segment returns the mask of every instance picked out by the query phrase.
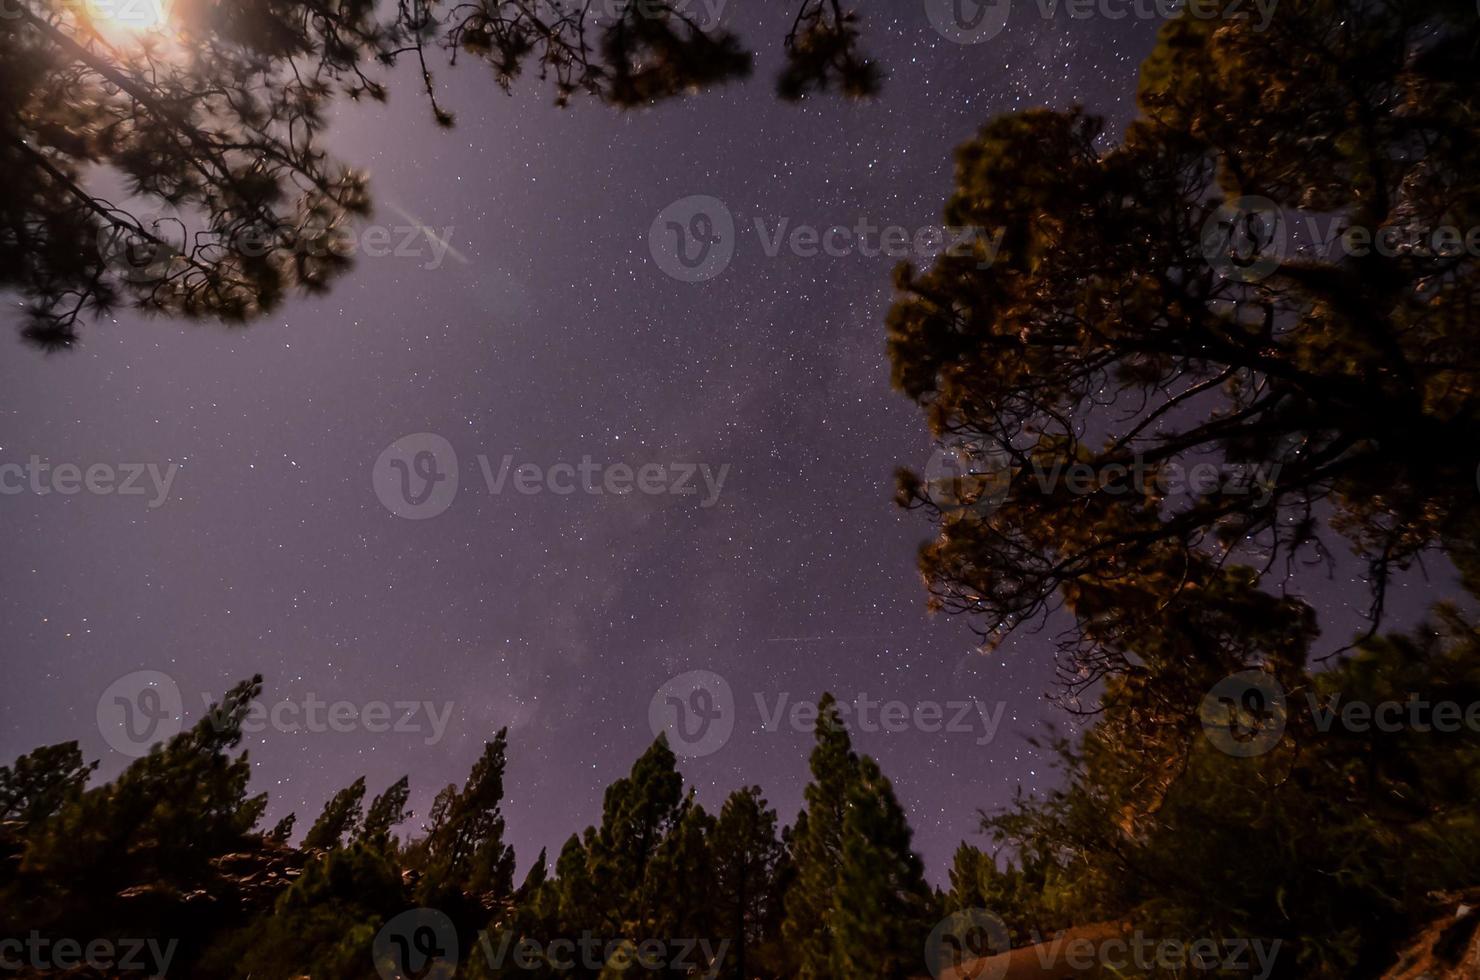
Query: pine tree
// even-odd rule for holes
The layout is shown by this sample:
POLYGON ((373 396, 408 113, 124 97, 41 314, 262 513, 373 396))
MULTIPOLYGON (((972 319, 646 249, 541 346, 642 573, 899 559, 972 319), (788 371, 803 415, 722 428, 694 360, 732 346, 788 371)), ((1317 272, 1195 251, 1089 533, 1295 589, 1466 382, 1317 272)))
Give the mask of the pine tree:
POLYGON ((611 937, 625 934, 625 924, 635 919, 641 922, 652 917, 653 909, 644 888, 649 863, 683 814, 683 779, 676 769, 676 758, 661 734, 634 764, 630 774, 609 786, 604 796, 602 825, 596 832, 589 849, 590 871, 600 913, 599 929, 611 937))
POLYGON ((548 879, 547 850, 542 848, 536 860, 529 870, 526 876, 516 893, 516 897, 521 900, 533 895, 546 884, 548 879))
POLYGON ((247 795, 251 769, 247 754, 229 755, 241 740, 241 725, 261 689, 261 677, 239 683, 193 727, 152 748, 149 754, 133 762, 112 782, 72 795, 27 835, 19 877, 0 883, 0 934, 19 928, 46 930, 58 924, 97 937, 117 936, 125 928, 133 936, 172 935, 184 910, 173 897, 218 885, 213 859, 254 846, 253 831, 266 805, 266 795, 247 795), (124 902, 123 894, 143 884, 161 899, 148 908, 124 902))
POLYGON ((641 898, 637 906, 646 918, 628 925, 626 935, 636 942, 646 938, 679 937, 706 938, 715 935, 714 908, 714 877, 710 847, 715 820, 695 801, 691 789, 681 806, 681 814, 661 843, 645 871, 641 898))
POLYGON ((296 812, 291 812, 275 824, 267 836, 271 840, 277 843, 286 844, 291 837, 296 821, 296 812))
POLYGON ((403 776, 373 800, 358 835, 359 840, 371 847, 384 850, 390 845, 392 839, 390 832, 392 828, 410 818, 412 814, 405 806, 409 797, 409 780, 407 776, 403 776))
POLYGON ((912 832, 890 785, 873 759, 862 757, 858 778, 850 788, 843 826, 842 860, 838 875, 838 888, 832 895, 832 976, 899 980, 919 973, 923 944, 935 919, 932 895, 924 880, 921 860, 910 850, 912 832))
POLYGON ((442 903, 457 904, 460 895, 477 905, 506 900, 513 891, 514 852, 504 841, 505 821, 502 811, 507 750, 507 729, 501 729, 485 747, 461 791, 449 786, 439 794, 433 806, 425 842, 426 868, 417 892, 422 903, 440 908, 442 903))
POLYGON ((18 758, 11 766, 0 766, 0 822, 17 821, 26 825, 32 825, 50 816, 63 806, 79 796, 98 763, 84 764, 76 741, 39 748, 18 758))
POLYGON ((851 750, 851 741, 837 711, 834 696, 826 693, 821 700, 815 732, 816 743, 810 758, 812 780, 803 792, 806 805, 794 842, 795 878, 785 897, 786 917, 783 927, 784 940, 795 958, 799 980, 827 980, 832 976, 833 910, 843 852, 842 843, 843 824, 849 793, 858 776, 859 759, 851 750))
POLYGON ((711 835, 712 884, 717 934, 731 943, 727 963, 720 975, 745 980, 763 945, 776 938, 774 930, 780 920, 777 911, 782 902, 777 882, 785 852, 777 833, 777 813, 768 806, 757 785, 733 792, 724 802, 711 835))
POLYGON ((983 862, 990 860, 980 849, 963 842, 954 853, 952 866, 949 872, 950 889, 946 897, 946 912, 952 912, 985 907, 981 883, 981 874, 983 862))
POLYGON ((362 820, 362 803, 366 787, 365 779, 362 775, 347 787, 337 792, 326 804, 323 810, 304 838, 303 848, 330 850, 340 847, 346 839, 354 836, 362 820))

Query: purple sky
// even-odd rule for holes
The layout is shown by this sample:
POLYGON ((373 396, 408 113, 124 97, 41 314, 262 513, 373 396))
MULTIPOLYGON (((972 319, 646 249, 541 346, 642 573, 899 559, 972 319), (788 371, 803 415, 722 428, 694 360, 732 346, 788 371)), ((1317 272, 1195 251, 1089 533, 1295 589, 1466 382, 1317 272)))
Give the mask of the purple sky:
MULTIPOLYGON (((1003 654, 975 657, 965 623, 929 619, 913 556, 930 525, 891 504, 893 468, 924 466, 930 450, 920 410, 890 390, 883 340, 892 258, 768 255, 753 223, 924 227, 936 222, 951 185, 951 150, 994 113, 1080 102, 1119 128, 1131 110, 1137 65, 1151 47, 1156 21, 1044 20, 1026 3, 996 40, 966 48, 937 35, 918 2, 865 3, 867 46, 891 72, 879 102, 779 104, 770 93, 790 5, 732 0, 725 18, 759 53, 756 77, 741 85, 625 116, 585 101, 562 113, 533 77, 507 98, 476 63, 439 73, 457 128, 437 131, 408 71, 395 72, 392 104, 341 109, 329 144, 337 157, 370 170, 378 225, 447 228, 450 249, 436 269, 429 249, 363 258, 326 298, 290 301, 275 315, 242 330, 124 316, 86 328, 79 353, 48 358, 15 346, 0 367, 0 462, 181 464, 167 499, 90 493, 0 496, 0 645, 6 665, 0 757, 74 737, 113 775, 127 762, 99 733, 98 699, 113 680, 139 670, 163 671, 179 686, 189 719, 232 681, 261 671, 265 701, 452 702, 445 733, 406 733, 266 731, 249 738, 257 788, 271 792, 270 819, 296 809, 302 831, 334 790, 364 773, 373 792, 409 773, 418 825, 438 787, 464 778, 485 737, 511 727, 507 812, 520 867, 599 817, 601 793, 653 739, 647 713, 654 694, 672 675, 701 668, 722 675, 735 695, 735 731, 722 748, 682 765, 709 807, 742 784, 759 783, 788 823, 799 806, 811 736, 785 724, 770 732, 758 703, 810 701, 829 688, 845 700, 1002 704, 1001 727, 986 745, 974 710, 968 732, 856 732, 855 745, 878 758, 910 811, 918 848, 938 881, 957 842, 975 832, 975 811, 1047 782, 1049 768, 1022 737, 1048 716, 1049 637, 1026 637, 1003 654), (697 462, 730 466, 717 504, 698 496, 488 493, 476 456, 515 464, 697 462), (734 259, 721 276, 697 285, 665 276, 649 251, 648 229, 663 208, 693 194, 721 199, 739 227, 734 259), (397 438, 426 431, 445 437, 460 458, 461 490, 442 515, 407 521, 384 508, 371 485, 376 458, 397 438)), ((1362 596, 1331 586, 1330 610, 1362 596)))

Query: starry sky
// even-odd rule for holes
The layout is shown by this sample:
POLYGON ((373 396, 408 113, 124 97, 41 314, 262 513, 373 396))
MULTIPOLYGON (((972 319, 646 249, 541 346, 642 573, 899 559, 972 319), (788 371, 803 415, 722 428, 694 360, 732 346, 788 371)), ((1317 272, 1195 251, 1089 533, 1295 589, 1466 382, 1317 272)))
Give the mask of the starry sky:
POLYGON ((843 700, 1001 704, 1001 728, 983 745, 981 731, 855 732, 856 748, 877 757, 907 808, 932 879, 941 880, 956 843, 975 834, 978 811, 1052 782, 1050 761, 1023 741, 1050 718, 1051 637, 1025 637, 983 656, 965 622, 929 617, 913 557, 930 524, 892 505, 892 470, 926 465, 931 449, 920 410, 889 389, 883 319, 891 298, 889 257, 768 254, 753 223, 924 227, 937 222, 952 181, 951 150, 995 113, 1080 103, 1119 131, 1132 112, 1137 67, 1153 44, 1157 21, 1045 18, 1024 2, 990 43, 963 47, 936 33, 918 2, 871 0, 861 6, 867 47, 889 71, 881 98, 866 104, 823 98, 788 106, 771 94, 791 5, 731 0, 724 21, 758 52, 750 81, 625 115, 587 100, 562 112, 534 77, 506 97, 477 63, 438 72, 456 128, 437 130, 408 70, 393 71, 391 103, 337 109, 329 144, 335 156, 370 171, 378 224, 446 229, 447 255, 365 255, 325 298, 297 299, 244 330, 121 315, 86 328, 79 352, 48 358, 16 346, 0 365, 0 461, 179 463, 168 498, 24 493, 0 498, 0 646, 6 662, 0 757, 75 737, 107 777, 130 761, 102 736, 98 700, 116 679, 144 670, 164 672, 180 689, 187 721, 234 680, 262 672, 264 699, 450 702, 446 732, 262 731, 248 737, 256 788, 271 793, 269 821, 297 810, 300 833, 334 790, 365 774, 371 794, 409 773, 417 827, 438 787, 462 779, 495 729, 510 728, 506 813, 521 867, 599 817, 602 792, 653 739, 648 707, 670 677, 699 669, 721 675, 734 695, 734 731, 721 747, 680 764, 708 808, 742 785, 759 783, 787 823, 799 808, 811 736, 784 723, 769 731, 765 711, 832 691, 843 700), (713 507, 701 496, 488 493, 477 455, 515 464, 701 462, 731 467, 713 507), (383 450, 414 432, 440 435, 459 455, 462 489, 441 515, 410 521, 383 507, 371 479, 383 450), (722 200, 739 228, 729 268, 705 283, 665 275, 648 245, 655 216, 691 194, 722 200))

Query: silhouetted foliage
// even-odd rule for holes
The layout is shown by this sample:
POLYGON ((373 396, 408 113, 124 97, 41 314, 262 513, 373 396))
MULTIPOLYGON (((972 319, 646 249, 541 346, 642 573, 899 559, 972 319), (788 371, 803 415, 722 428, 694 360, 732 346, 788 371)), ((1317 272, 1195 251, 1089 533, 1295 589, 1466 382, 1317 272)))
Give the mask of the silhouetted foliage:
MULTIPOLYGON (((27 808, 36 818, 3 824, 21 860, 0 865, 0 935, 153 937, 178 943, 170 975, 358 980, 373 973, 374 939, 394 916, 419 905, 451 916, 459 932, 457 974, 477 978, 725 977, 772 980, 840 976, 892 980, 923 975, 925 936, 946 912, 982 908, 1004 919, 1017 946, 1083 922, 1127 923, 1150 935, 1281 940, 1275 979, 1322 980, 1375 975, 1446 900, 1480 882, 1480 731, 1468 726, 1360 732, 1320 722, 1322 712, 1351 701, 1480 704, 1480 633, 1454 608, 1439 606, 1432 626, 1368 643, 1329 672, 1286 674, 1290 707, 1284 737, 1264 753, 1235 759, 1206 737, 1145 736, 1121 716, 1146 710, 1119 677, 1107 684, 1102 716, 1078 741, 1058 740, 1067 785, 983 818, 997 853, 962 845, 950 870, 950 892, 938 898, 925 884, 904 811, 874 760, 855 753, 831 695, 821 700, 805 808, 781 834, 757 786, 736 791, 712 817, 686 792, 665 739, 659 738, 605 794, 602 823, 568 839, 551 873, 543 851, 515 890, 512 852, 502 840, 506 733, 488 742, 464 785, 439 792, 424 838, 393 847, 388 832, 404 815, 409 781, 401 778, 373 801, 357 838, 342 846, 293 849, 254 829, 266 800, 246 793, 246 756, 228 756, 261 682, 238 684, 195 728, 159 745, 110 783, 87 789, 78 779, 91 772, 70 743, 37 750, 1 771, 0 785, 36 787, 7 798, 61 801, 27 808), (1147 778, 1171 768, 1176 779, 1147 778)), ((325 809, 342 830, 361 797, 351 785, 325 809)), ((1171 980, 1176 970, 1136 974, 1171 980)))
POLYGON ((812 780, 805 789, 805 822, 800 818, 792 842, 795 876, 785 896, 784 939, 796 961, 796 977, 806 980, 845 976, 904 978, 917 972, 923 941, 935 919, 920 860, 910 850, 910 831, 890 786, 872 759, 855 755, 833 698, 829 693, 819 701, 815 746, 810 761, 812 780))
POLYGON ((325 808, 305 836, 302 846, 313 849, 331 850, 339 847, 359 832, 363 816, 362 807, 366 786, 362 775, 350 785, 339 791, 326 803, 325 808))
POLYGON ((824 93, 835 87, 849 98, 864 98, 876 95, 882 85, 883 73, 875 61, 859 52, 858 15, 852 11, 845 11, 837 0, 805 0, 786 39, 787 63, 778 81, 778 95, 787 101, 800 101, 810 92, 824 93))
POLYGON ((368 847, 384 850, 392 845, 391 829, 412 817, 412 812, 406 807, 409 796, 409 777, 403 776, 372 801, 359 831, 357 839, 368 847))
MULTIPOLYGON (((173 0, 166 23, 132 33, 66 0, 17 0, 0 36, 0 286, 17 291, 28 301, 23 337, 44 350, 65 350, 77 341, 79 324, 124 304, 167 315, 241 323, 268 313, 293 291, 320 292, 351 266, 353 225, 371 212, 365 175, 330 159, 321 143, 327 111, 335 97, 387 99, 380 70, 412 57, 434 116, 444 126, 454 118, 438 101, 429 56, 441 49, 452 63, 462 54, 485 61, 506 93, 527 68, 554 86, 557 105, 581 93, 622 109, 643 106, 748 76, 753 59, 729 30, 693 21, 683 3, 655 0, 624 4, 603 23, 587 4, 562 0, 482 0, 445 6, 413 0, 382 7, 365 0, 328 5, 300 0, 251 0, 233 4, 173 0)), ((835 75, 849 94, 863 95, 877 88, 873 65, 852 53, 857 27, 832 3, 827 14, 802 0, 802 13, 786 43, 789 62, 783 92, 829 87, 835 75)))
POLYGON ((18 758, 12 766, 0 766, 0 822, 18 822, 27 828, 55 814, 62 806, 75 802, 98 763, 84 764, 78 743, 74 741, 40 748, 18 758))

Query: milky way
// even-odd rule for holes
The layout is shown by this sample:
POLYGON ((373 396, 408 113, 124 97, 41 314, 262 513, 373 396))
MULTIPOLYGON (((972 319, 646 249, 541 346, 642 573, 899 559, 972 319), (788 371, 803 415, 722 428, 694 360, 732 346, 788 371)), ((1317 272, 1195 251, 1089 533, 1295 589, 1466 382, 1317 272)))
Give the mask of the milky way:
POLYGON ((437 130, 408 70, 395 71, 391 104, 342 106, 329 141, 335 156, 369 170, 377 207, 355 268, 325 297, 298 300, 244 330, 120 316, 85 329, 81 351, 49 359, 15 346, 1 368, 0 461, 179 465, 166 495, 24 492, 2 498, 0 640, 7 668, 0 756, 75 737, 113 775, 129 760, 99 732, 99 699, 116 679, 148 669, 177 686, 188 719, 233 680, 262 672, 267 705, 289 705, 246 742, 272 819, 296 809, 303 829, 332 791, 364 773, 372 793, 409 773, 418 825, 438 787, 463 778, 487 736, 511 728, 507 812, 521 866, 599 817, 601 793, 653 739, 649 707, 670 677, 698 670, 720 676, 731 694, 733 731, 681 765, 710 808, 737 786, 759 783, 788 822, 800 804, 810 738, 792 712, 830 690, 846 702, 899 702, 911 721, 861 704, 855 745, 878 758, 909 810, 919 849, 938 880, 956 843, 975 832, 977 811, 1052 782, 1048 758, 1023 740, 1046 719, 1067 720, 1043 701, 1052 679, 1051 636, 1024 637, 1002 652, 982 656, 966 623, 929 617, 913 556, 930 523, 891 504, 895 467, 924 467, 931 450, 920 409, 890 390, 883 328, 894 258, 845 244, 810 255, 783 243, 794 228, 939 226, 956 147, 995 113, 1079 103, 1107 118, 1110 139, 1133 113, 1136 69, 1153 44, 1156 20, 1047 19, 1022 2, 1000 37, 968 47, 937 34, 920 3, 876 0, 861 7, 867 46, 890 72, 879 101, 778 103, 770 89, 791 14, 781 2, 731 3, 725 18, 758 52, 757 75, 745 83, 627 115, 587 102, 561 112, 534 77, 505 97, 477 64, 439 72, 457 127, 437 130), (735 225, 728 265, 702 283, 667 274, 650 247, 655 218, 695 194, 721 202, 735 225), (408 519, 382 503, 388 446, 420 432, 439 436, 459 461, 459 485, 428 519, 408 519), (310 702, 353 704, 360 720, 330 724, 310 702), (638 484, 647 465, 648 492, 608 493, 604 480, 638 484))

